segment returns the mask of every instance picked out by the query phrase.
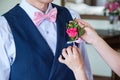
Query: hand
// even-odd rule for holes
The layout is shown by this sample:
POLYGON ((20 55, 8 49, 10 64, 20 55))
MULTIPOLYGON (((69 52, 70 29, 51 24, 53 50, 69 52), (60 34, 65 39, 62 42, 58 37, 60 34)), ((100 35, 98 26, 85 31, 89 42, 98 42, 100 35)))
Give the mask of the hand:
POLYGON ((77 20, 78 24, 82 27, 84 27, 85 31, 85 33, 82 37, 81 35, 82 39, 91 44, 95 44, 98 40, 100 38, 96 32, 92 27, 91 25, 86 22, 82 21, 84 20, 78 19, 77 20))
POLYGON ((62 56, 60 54, 59 60, 60 62, 65 64, 66 65, 75 73, 76 72, 84 69, 84 66, 82 56, 79 50, 76 46, 71 47, 70 45, 68 48, 62 50, 62 56), (64 59, 62 58, 63 55, 64 59))

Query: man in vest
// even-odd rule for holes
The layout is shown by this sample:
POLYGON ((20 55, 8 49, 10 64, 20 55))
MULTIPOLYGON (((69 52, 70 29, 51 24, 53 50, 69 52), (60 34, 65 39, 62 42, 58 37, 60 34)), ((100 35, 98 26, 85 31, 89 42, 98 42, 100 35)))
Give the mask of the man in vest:
MULTIPOLYGON (((62 49, 66 47, 73 45, 71 44, 67 44, 67 41, 69 41, 69 37, 66 33, 66 23, 67 23, 74 18, 79 18, 79 15, 74 12, 63 7, 58 6, 50 2, 54 1, 52 0, 22 0, 20 4, 18 4, 13 8, 9 11, 1 16, 0 19, 0 80, 75 80, 75 78, 73 72, 66 66, 58 61, 58 58, 61 53, 62 49)), ((77 45, 80 49, 84 59, 86 72, 88 79, 88 80, 92 80, 92 76, 90 68, 89 62, 85 48, 84 44, 86 43, 82 42, 81 43, 77 45)))

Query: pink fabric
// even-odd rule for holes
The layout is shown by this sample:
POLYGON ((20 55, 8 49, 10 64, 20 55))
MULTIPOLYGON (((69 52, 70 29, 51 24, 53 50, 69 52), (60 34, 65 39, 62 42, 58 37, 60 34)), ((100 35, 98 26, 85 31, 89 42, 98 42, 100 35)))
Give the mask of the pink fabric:
POLYGON ((57 11, 57 10, 58 9, 54 8, 50 10, 48 14, 43 14, 39 12, 35 12, 34 14, 34 18, 33 19, 36 26, 38 26, 44 19, 48 19, 49 21, 54 22, 56 21, 57 11))

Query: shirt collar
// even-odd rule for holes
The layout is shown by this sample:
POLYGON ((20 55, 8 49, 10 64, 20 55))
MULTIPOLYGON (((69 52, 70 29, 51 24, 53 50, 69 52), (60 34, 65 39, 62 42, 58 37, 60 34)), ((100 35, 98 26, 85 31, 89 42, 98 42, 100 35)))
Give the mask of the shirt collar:
MULTIPOLYGON (((20 4, 20 6, 28 15, 31 19, 32 20, 33 20, 34 14, 34 12, 40 12, 44 14, 43 12, 29 4, 26 0, 22 0, 20 4)), ((45 13, 45 14, 49 12, 51 8, 52 9, 53 8, 51 3, 49 3, 48 8, 45 13)))

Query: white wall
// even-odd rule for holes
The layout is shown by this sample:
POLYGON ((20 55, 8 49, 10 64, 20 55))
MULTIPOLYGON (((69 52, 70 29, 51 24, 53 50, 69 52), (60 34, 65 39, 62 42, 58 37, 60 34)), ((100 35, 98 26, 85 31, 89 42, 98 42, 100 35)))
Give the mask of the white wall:
POLYGON ((60 5, 61 5, 61 0, 53 0, 53 3, 60 5))
POLYGON ((19 2, 21 1, 19 0, 0 0, 0 15, 1 15, 13 7, 19 2))
POLYGON ((92 46, 87 44, 88 45, 86 45, 89 58, 92 72, 94 75, 104 76, 111 77, 112 73, 111 75, 111 70, 107 64, 106 64, 97 52, 92 46))
MULTIPOLYGON (((91 66, 93 74, 97 75, 106 76, 111 76, 111 70, 110 69, 106 64, 97 53, 94 48, 90 45, 87 45, 88 54, 90 61, 91 66)), ((1 0, 0 3, 0 15, 1 15, 17 4, 17 3, 21 1, 19 0, 1 0)), ((95 27, 93 28, 100 29, 108 29, 109 25, 110 26, 108 21, 104 20, 91 20, 87 19, 86 21, 88 22, 93 26, 95 27)), ((54 0, 54 4, 55 3, 59 5, 60 5, 60 1, 62 0, 54 0)))
MULTIPOLYGON (((1 15, 13 7, 22 0, 0 0, 0 15, 1 15)), ((56 4, 60 5, 60 1, 62 0, 54 0, 53 2, 56 4)))
MULTIPOLYGON (((108 20, 95 20, 91 19, 93 20, 89 19, 83 19, 92 25, 93 27, 93 28, 97 29, 101 29, 108 30, 110 28, 114 27, 113 24, 112 26, 108 20)), ((117 24, 117 26, 118 28, 116 29, 120 30, 120 20, 117 24)))

